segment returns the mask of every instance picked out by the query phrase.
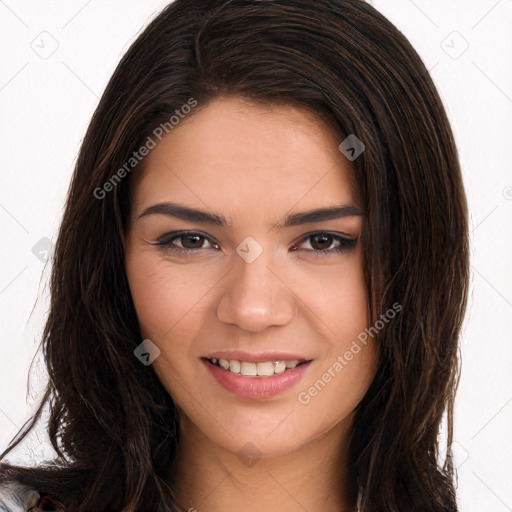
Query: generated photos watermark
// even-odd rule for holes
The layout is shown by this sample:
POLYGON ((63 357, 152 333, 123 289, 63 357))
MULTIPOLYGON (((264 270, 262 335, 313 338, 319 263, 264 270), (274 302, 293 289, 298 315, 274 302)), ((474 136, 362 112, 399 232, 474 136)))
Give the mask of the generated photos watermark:
POLYGON ((242 461, 242 463, 248 467, 252 467, 262 458, 262 454, 260 450, 252 443, 248 442, 241 448, 237 454, 238 458, 242 461))
POLYGON ((161 352, 159 348, 149 339, 145 339, 140 345, 138 345, 134 351, 134 355, 146 366, 150 366, 159 356, 161 352))
POLYGON ((349 161, 353 161, 357 159, 364 151, 366 147, 360 139, 354 134, 351 134, 343 140, 339 145, 338 148, 345 156, 349 161))
POLYGON ((174 114, 170 116, 169 121, 162 123, 155 128, 150 136, 147 137, 146 141, 138 150, 133 152, 129 159, 100 187, 95 188, 93 194, 96 199, 101 200, 105 198, 108 192, 111 192, 121 181, 124 178, 148 155, 150 151, 156 147, 157 141, 161 141, 164 136, 172 131, 180 122, 183 119, 198 105, 198 101, 191 97, 187 102, 180 107, 180 109, 176 109, 174 114))
POLYGON ((366 347, 369 339, 377 335, 396 315, 396 314, 402 310, 402 306, 396 302, 385 313, 381 314, 379 318, 373 326, 367 328, 358 334, 357 339, 352 341, 350 348, 336 358, 336 359, 315 383, 306 390, 301 392, 296 396, 300 404, 305 405, 309 404, 313 398, 317 396, 354 358, 358 354, 366 347))
POLYGON ((263 252, 263 247, 251 236, 247 237, 237 246, 236 251, 238 255, 248 263, 254 262, 263 252))

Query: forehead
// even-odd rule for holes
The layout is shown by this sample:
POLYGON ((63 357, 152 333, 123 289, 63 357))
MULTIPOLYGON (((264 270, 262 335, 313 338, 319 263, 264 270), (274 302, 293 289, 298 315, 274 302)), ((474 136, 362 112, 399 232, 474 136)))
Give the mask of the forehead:
POLYGON ((176 200, 225 212, 227 217, 240 211, 275 212, 282 209, 287 210, 299 203, 301 208, 326 204, 357 203, 358 196, 351 164, 338 150, 339 138, 321 119, 309 111, 288 106, 260 105, 235 97, 221 97, 204 106, 199 105, 194 114, 183 120, 158 143, 145 159, 143 173, 135 185, 132 200, 135 211, 147 207, 151 203, 176 200))

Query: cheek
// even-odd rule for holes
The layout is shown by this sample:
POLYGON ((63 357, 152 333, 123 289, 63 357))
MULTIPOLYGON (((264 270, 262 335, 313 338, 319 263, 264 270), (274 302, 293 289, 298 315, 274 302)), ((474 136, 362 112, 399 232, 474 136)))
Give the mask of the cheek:
POLYGON ((362 272, 357 268, 349 271, 338 279, 334 278, 325 294, 326 300, 324 310, 340 339, 346 339, 347 335, 353 335, 355 332, 365 328, 368 320, 368 298, 365 280, 362 272))
POLYGON ((194 383, 197 370, 190 362, 196 360, 191 355, 195 348, 195 341, 199 338, 208 318, 212 319, 211 290, 215 282, 210 271, 200 265, 185 270, 182 266, 170 264, 153 253, 140 251, 127 259, 126 266, 130 287, 143 339, 150 339, 160 350, 160 355, 153 363, 154 370, 169 393, 178 403, 186 403, 189 399, 188 392, 184 392, 183 383, 194 383))
POLYGON ((190 379, 188 360, 188 355, 201 327, 201 322, 196 321, 201 309, 201 298, 205 296, 208 289, 203 280, 191 274, 177 271, 156 258, 153 254, 146 254, 142 252, 127 260, 127 274, 141 332, 143 339, 150 339, 160 350, 160 354, 151 365, 163 384, 174 398, 179 397, 181 387, 179 383, 190 379))
POLYGON ((345 290, 331 290, 330 298, 338 298, 333 301, 334 307, 329 307, 328 302, 324 309, 326 313, 325 320, 329 322, 330 332, 328 343, 322 357, 317 361, 308 378, 301 386, 296 396, 301 418, 308 427, 319 435, 338 423, 349 418, 367 391, 375 374, 377 358, 377 345, 375 340, 366 334, 368 326, 368 299, 363 275, 354 275, 352 279, 344 279, 345 290))
POLYGON ((377 356, 376 341, 367 332, 369 318, 368 313, 368 296, 362 262, 359 254, 354 254, 353 259, 346 259, 347 264, 337 272, 331 272, 316 281, 316 292, 311 286, 308 300, 315 310, 320 312, 318 325, 322 324, 328 328, 323 331, 328 332, 322 357, 317 361, 314 370, 298 392, 297 400, 305 415, 317 420, 316 426, 319 430, 348 416, 362 399, 368 388, 375 373, 377 356))
POLYGON ((315 323, 320 330, 325 333, 331 348, 337 348, 352 337, 367 327, 368 317, 368 296, 363 268, 360 255, 356 253, 347 257, 345 261, 336 267, 321 269, 312 277, 307 272, 295 282, 296 289, 300 290, 301 298, 305 305, 315 313, 316 317, 315 323))
POLYGON ((199 269, 195 272, 181 272, 179 267, 172 268, 164 261, 160 261, 151 254, 141 254, 127 259, 127 272, 132 296, 143 336, 151 339, 157 343, 162 343, 171 336, 175 330, 181 330, 186 325, 195 323, 190 321, 190 317, 196 315, 203 309, 201 305, 207 300, 207 293, 210 287, 209 282, 203 272, 199 269))
POLYGON ((321 362, 312 374, 310 379, 302 385, 296 397, 297 403, 297 417, 301 419, 301 424, 316 437, 329 430, 341 422, 352 421, 353 413, 369 388, 374 375, 376 356, 375 345, 372 341, 363 348, 358 348, 353 352, 340 350, 336 357, 331 357, 321 362))
POLYGON ((176 297, 176 290, 171 294, 170 281, 167 277, 144 265, 135 265, 129 273, 129 279, 132 296, 143 336, 152 339, 153 342, 162 337, 166 330, 172 327, 176 311, 173 297, 176 297))

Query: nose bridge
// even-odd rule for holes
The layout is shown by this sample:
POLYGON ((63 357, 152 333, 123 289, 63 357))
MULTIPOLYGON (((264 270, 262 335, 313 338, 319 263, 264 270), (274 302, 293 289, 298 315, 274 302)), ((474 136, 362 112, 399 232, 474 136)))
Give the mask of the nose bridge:
POLYGON ((296 304, 293 294, 276 274, 272 248, 265 249, 253 239, 249 237, 237 246, 237 254, 233 255, 234 268, 225 284, 218 306, 217 317, 223 322, 234 324, 247 331, 258 331, 273 325, 285 325, 295 318, 296 310, 296 304))

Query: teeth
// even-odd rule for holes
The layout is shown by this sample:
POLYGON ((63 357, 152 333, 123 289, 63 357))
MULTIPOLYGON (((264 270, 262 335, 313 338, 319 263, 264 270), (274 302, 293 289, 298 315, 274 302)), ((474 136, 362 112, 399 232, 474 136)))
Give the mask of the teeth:
POLYGON ((274 372, 277 374, 283 373, 286 369, 286 363, 282 361, 278 361, 274 363, 274 372))
MULTIPOLYGON (((240 372, 242 375, 251 376, 255 376, 258 374, 257 369, 256 363, 246 362, 242 362, 240 368, 240 372)), ((231 370, 231 365, 233 362, 233 360, 230 364, 230 368, 231 370)))
POLYGON ((267 377, 283 373, 289 369, 294 368, 301 362, 297 360, 287 361, 269 361, 254 363, 235 360, 219 359, 210 359, 210 362, 215 365, 219 366, 225 370, 237 374, 241 374, 245 376, 256 376, 267 377))
POLYGON ((240 362, 235 360, 231 360, 229 363, 229 370, 233 373, 237 374, 240 373, 240 362))
POLYGON ((274 367, 272 362, 259 362, 256 364, 257 370, 257 374, 260 376, 270 376, 274 375, 274 367))

